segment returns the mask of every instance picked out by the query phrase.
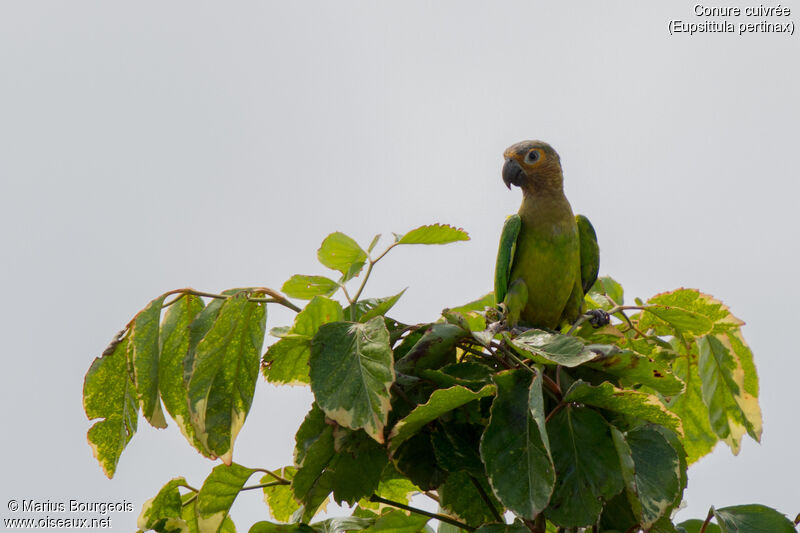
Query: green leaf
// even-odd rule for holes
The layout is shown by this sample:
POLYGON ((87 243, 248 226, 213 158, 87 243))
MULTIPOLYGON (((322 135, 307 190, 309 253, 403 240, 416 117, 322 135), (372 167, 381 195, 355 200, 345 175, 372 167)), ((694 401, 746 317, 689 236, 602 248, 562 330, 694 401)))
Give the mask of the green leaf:
POLYGON ((383 514, 377 519, 373 525, 363 530, 363 533, 416 533, 422 531, 429 518, 425 516, 413 513, 409 514, 399 510, 393 510, 383 514))
POLYGON ((144 503, 142 510, 137 520, 137 527, 141 530, 155 530, 161 533, 178 533, 184 531, 188 528, 185 521, 181 519, 182 501, 178 487, 187 485, 185 479, 181 477, 173 479, 163 486, 157 495, 144 503))
POLYGON ((624 301, 624 294, 622 286, 612 278, 607 276, 603 276, 598 278, 595 283, 586 295, 586 299, 592 304, 590 307, 595 308, 601 308, 609 311, 615 304, 619 305, 623 305, 624 301))
POLYGON ((733 506, 720 509, 713 509, 714 515, 723 533, 797 533, 794 525, 785 515, 769 507, 756 504, 733 506))
POLYGON ((648 303, 676 307, 694 312, 708 318, 714 325, 712 332, 716 333, 740 328, 745 323, 731 314, 729 308, 720 301, 695 289, 686 289, 682 288, 656 295, 648 300, 648 303))
MULTIPOLYGON (((377 496, 407 505, 411 495, 421 491, 411 481, 397 470, 394 465, 390 462, 384 468, 377 488, 374 492, 377 496)), ((372 502, 366 499, 363 499, 358 503, 361 508, 378 510, 382 504, 376 502, 372 502)))
POLYGON ((415 485, 424 490, 434 490, 444 482, 447 477, 447 472, 442 469, 438 463, 431 441, 431 435, 429 429, 424 429, 410 438, 399 447, 392 455, 396 468, 406 476, 415 485))
POLYGON ((201 453, 207 454, 206 450, 195 434, 194 429, 190 422, 190 414, 187 402, 187 392, 184 381, 184 360, 189 350, 190 338, 190 325, 204 307, 202 299, 190 294, 184 294, 168 308, 161 326, 160 336, 161 352, 159 364, 159 386, 161 398, 168 412, 176 421, 181 431, 188 441, 201 453))
POLYGON ((411 413, 396 424, 389 435, 389 451, 394 451, 406 440, 416 433, 424 426, 442 415, 467 403, 494 394, 496 389, 494 385, 487 385, 476 392, 461 386, 456 386, 446 389, 439 389, 433 392, 429 400, 424 404, 417 406, 411 413))
POLYGON ((657 430, 645 426, 623 433, 612 427, 612 434, 619 457, 628 500, 640 526, 647 530, 671 509, 680 492, 680 480, 681 474, 678 453, 657 430))
POLYGON ((647 355, 628 350, 623 350, 607 355, 601 356, 594 360, 587 363, 586 366, 619 377, 622 384, 630 386, 639 385, 644 385, 668 397, 679 395, 684 389, 684 383, 668 370, 647 355))
POLYGON ((202 532, 208 531, 210 532, 217 531, 223 523, 235 499, 248 479, 256 471, 233 463, 229 465, 219 465, 214 468, 204 482, 197 496, 197 503, 196 512, 198 529, 202 532))
MULTIPOLYGON (((182 501, 181 518, 188 527, 188 533, 205 533, 198 527, 197 508, 197 498, 195 493, 187 493, 182 496, 182 501)), ((236 533, 236 529, 230 517, 226 516, 216 533, 236 533)))
MULTIPOLYGON (((300 506, 295 500, 292 493, 290 485, 275 485, 267 487, 263 487, 264 498, 269 508, 270 515, 275 519, 281 522, 290 522, 294 513, 298 510, 300 506)), ((291 481, 296 473, 296 468, 290 466, 286 466, 279 471, 278 475, 284 479, 291 481)), ((261 484, 266 484, 274 482, 275 478, 270 475, 264 475, 261 480, 261 484)))
POLYGON ((339 288, 339 284, 335 281, 323 276, 298 275, 296 274, 284 283, 281 289, 283 293, 292 298, 307 300, 311 299, 315 296, 329 296, 335 292, 339 288))
POLYGON ((264 304, 250 302, 246 293, 240 292, 223 303, 213 325, 198 344, 191 363, 191 371, 188 386, 188 397, 192 423, 198 437, 210 454, 221 458, 225 464, 231 464, 234 441, 243 424, 251 405, 258 373, 260 353, 265 331, 266 310, 264 304))
POLYGON ((494 378, 497 386, 497 395, 491 407, 491 416, 480 443, 480 453, 494 493, 505 507, 521 517, 532 519, 548 505, 553 489, 555 478, 553 461, 550 455, 547 432, 542 431, 544 425, 543 412, 539 411, 541 390, 540 377, 534 378, 528 370, 517 369, 496 374, 494 378))
POLYGON ((344 309, 344 316, 363 323, 377 316, 383 316, 394 306, 407 289, 403 289, 401 292, 393 296, 381 298, 373 298, 361 300, 352 305, 344 309))
POLYGON ((342 273, 345 281, 355 277, 362 269, 367 259, 367 254, 353 239, 341 232, 335 232, 326 237, 318 251, 318 259, 324 266, 342 273))
POLYGON ((305 523, 311 520, 319 508, 327 499, 333 488, 333 481, 331 473, 326 469, 335 455, 333 432, 333 427, 326 424, 324 428, 317 434, 317 438, 310 442, 306 441, 308 445, 303 455, 302 462, 292 481, 292 491, 297 501, 304 506, 302 519, 305 523))
POLYGON ((333 495, 336 502, 340 504, 344 502, 352 505, 362 498, 366 498, 373 494, 378 487, 382 472, 389 462, 385 448, 370 438, 362 431, 355 432, 338 428, 337 432, 343 432, 347 434, 346 439, 339 438, 336 443, 337 455, 331 466, 334 472, 333 495))
POLYGON ((341 425, 354 429, 364 429, 376 441, 384 443, 383 429, 386 423, 390 406, 389 390, 394 380, 393 356, 389 343, 389 334, 382 317, 376 317, 365 323, 336 322, 322 325, 313 340, 309 363, 311 387, 317 403, 325 412, 327 416, 341 425))
POLYGON ((625 414, 669 428, 682 434, 681 422, 679 417, 671 412, 655 396, 634 390, 620 389, 605 381, 596 387, 578 379, 570 387, 564 397, 564 401, 584 404, 625 414))
POLYGON ((437 369, 456 362, 456 344, 461 340, 469 336, 469 332, 456 325, 445 323, 435 323, 425 330, 424 334, 402 358, 397 361, 396 367, 399 372, 412 375, 417 374, 426 369, 437 369))
MULTIPOLYGON (((704 520, 696 519, 691 519, 678 524, 678 528, 682 528, 687 533, 699 533, 704 523, 704 520)), ((703 533, 722 533, 722 530, 716 524, 712 523, 708 523, 703 533)))
POLYGON ((102 418, 88 430, 87 438, 95 456, 107 477, 113 477, 121 454, 137 429, 138 405, 134 384, 129 375, 126 356, 129 337, 114 340, 102 357, 95 358, 85 377, 83 391, 84 410, 89 420, 102 418))
POLYGON ((729 445, 734 453, 738 453, 742 436, 746 430, 755 440, 760 441, 762 426, 761 414, 757 398, 745 390, 744 383, 745 376, 742 366, 738 361, 727 336, 712 336, 708 335, 698 339, 699 355, 698 371, 702 380, 702 394, 704 402, 708 407, 711 426, 715 433, 729 445))
POLYGON ((538 329, 530 329, 513 339, 506 338, 506 341, 519 350, 522 355, 531 359, 538 363, 551 364, 556 364, 568 367, 574 367, 596 358, 597 354, 589 349, 576 337, 543 331, 538 329))
POLYGON ((559 411, 548 421, 547 426, 556 473, 556 484, 550 505, 545 512, 549 520, 562 527, 581 527, 595 523, 602 509, 603 500, 608 500, 621 491, 624 486, 618 458, 608 425, 601 415, 591 408, 568 405, 559 411))
POLYGON ((419 227, 408 232, 398 239, 397 244, 446 244, 458 241, 465 241, 470 239, 468 233, 462 229, 448 225, 436 224, 419 227))
POLYGON ((320 437, 327 425, 324 412, 314 403, 301 424, 295 436, 295 440, 294 461, 296 465, 301 465, 310 446, 320 437))
POLYGON ((642 315, 643 319, 640 325, 640 329, 648 329, 652 321, 645 318, 651 315, 656 317, 681 334, 696 336, 703 335, 711 331, 713 324, 708 318, 698 313, 688 310, 675 307, 656 305, 650 305, 644 308, 642 315))
POLYGON ((440 467, 451 473, 457 472, 462 470, 474 476, 481 477, 485 475, 483 462, 480 457, 479 446, 484 427, 480 425, 451 422, 446 423, 439 423, 431 434, 431 441, 436 459, 440 467))
POLYGON ((496 305, 496 301, 494 292, 489 292, 482 297, 457 307, 449 308, 449 311, 463 313, 473 312, 477 311, 480 312, 484 311, 486 307, 493 307, 496 305))
POLYGON ((310 526, 305 524, 276 524, 265 521, 261 521, 253 524, 247 533, 316 533, 316 530, 310 526))
POLYGON ((442 507, 454 514, 460 519, 469 525, 476 527, 484 523, 495 520, 495 515, 484 500, 474 483, 481 483, 481 489, 494 506, 495 512, 502 512, 502 506, 491 494, 491 490, 485 479, 479 480, 462 471, 450 474, 447 480, 437 490, 440 497, 442 507))
POLYGON ((262 362, 262 370, 264 375, 269 382, 279 384, 308 384, 310 380, 308 363, 311 351, 311 341, 321 325, 332 322, 341 321, 344 317, 343 311, 339 302, 320 296, 314 296, 301 312, 296 315, 292 328, 277 342, 269 346, 262 362))
POLYGON ((142 311, 135 316, 130 332, 128 346, 128 360, 132 366, 137 395, 144 418, 155 428, 165 428, 167 424, 161 406, 159 395, 159 325, 161 309, 165 296, 163 295, 151 301, 142 311))
POLYGON ((511 524, 502 524, 498 523, 486 524, 478 528, 475 533, 528 533, 530 530, 522 523, 518 520, 516 520, 511 524))
POLYGON ((668 404, 669 409, 681 418, 684 434, 683 442, 687 455, 687 463, 691 464, 712 451, 719 439, 711 428, 708 409, 703 401, 701 389, 702 382, 696 365, 688 365, 686 355, 677 360, 673 367, 673 371, 686 382, 686 389, 684 393, 679 395, 668 404))

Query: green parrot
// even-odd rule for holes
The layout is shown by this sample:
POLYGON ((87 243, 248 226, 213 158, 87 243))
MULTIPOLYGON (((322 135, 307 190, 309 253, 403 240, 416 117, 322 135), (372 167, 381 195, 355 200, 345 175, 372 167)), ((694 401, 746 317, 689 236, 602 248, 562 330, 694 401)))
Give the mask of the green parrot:
MULTIPOLYGON (((596 281, 599 267, 599 249, 594 229, 588 219, 581 215, 575 216, 563 190, 563 177, 559 154, 548 144, 541 141, 521 141, 505 150, 502 178, 509 190, 512 184, 522 189, 523 199, 518 214, 509 216, 504 224, 497 258, 495 274, 495 293, 497 302, 506 304, 506 323, 512 328, 519 322, 532 327, 556 329, 567 323, 574 323, 581 314, 585 294, 596 281)), ((592 316, 592 324, 599 325, 606 320, 600 314, 592 316)))

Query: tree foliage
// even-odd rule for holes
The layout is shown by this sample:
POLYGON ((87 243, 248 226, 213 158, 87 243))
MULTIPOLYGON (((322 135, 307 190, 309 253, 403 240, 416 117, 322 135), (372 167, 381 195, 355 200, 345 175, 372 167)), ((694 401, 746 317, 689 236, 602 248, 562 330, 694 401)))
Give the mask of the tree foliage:
POLYGON ((741 332, 742 323, 722 302, 698 290, 681 288, 626 305, 622 285, 607 276, 599 279, 585 297, 585 308, 608 311, 613 322, 597 330, 583 317, 559 331, 506 329, 492 292, 463 306, 445 309, 436 323, 402 324, 388 315, 404 292, 385 297, 361 298, 373 267, 394 247, 445 244, 469 239, 464 230, 435 223, 396 236, 384 252, 373 256, 380 234, 365 249, 344 233, 329 234, 318 250, 318 261, 337 275, 293 275, 278 291, 264 287, 236 288, 216 294, 181 288, 158 296, 139 312, 91 365, 84 381, 84 407, 92 425, 87 438, 106 476, 112 477, 125 447, 136 431, 139 411, 153 427, 166 427, 168 412, 191 446, 209 459, 221 459, 198 490, 181 478, 170 480, 143 508, 137 525, 143 530, 205 532, 236 530, 227 513, 240 491, 260 487, 271 519, 252 524, 251 532, 423 531, 435 517, 441 531, 586 531, 627 532, 796 531, 792 522, 779 512, 759 504, 713 509, 705 520, 671 521, 687 483, 686 468, 723 441, 736 454, 745 434, 760 441, 762 426, 754 358, 741 332), (259 371, 267 381, 279 384, 309 384, 316 402, 297 430, 294 464, 248 468, 234 462, 234 443, 250 409, 259 371), (293 325, 271 328, 274 341, 262 356, 268 305, 282 305, 297 312, 293 325), (352 506, 352 516, 313 521, 330 499, 352 506), (419 492, 437 500, 441 510, 433 515, 408 506, 409 498, 419 492), (510 525, 504 520, 508 511, 516 518, 510 525), (259 472, 259 484, 245 486, 259 472))

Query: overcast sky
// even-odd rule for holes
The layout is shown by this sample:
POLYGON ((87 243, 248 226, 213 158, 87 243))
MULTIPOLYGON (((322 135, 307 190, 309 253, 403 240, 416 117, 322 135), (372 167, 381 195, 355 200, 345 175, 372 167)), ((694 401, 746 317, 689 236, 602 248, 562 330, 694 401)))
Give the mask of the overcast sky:
MULTIPOLYGON (((0 517, 8 518, 7 499, 129 500, 136 511, 112 517, 113 530, 130 532, 143 502, 179 474, 199 486, 213 465, 191 449, 175 427, 157 432, 142 421, 111 482, 104 477, 84 438, 89 426, 80 403, 83 375, 111 338, 147 301, 168 289, 188 286, 211 291, 250 285, 278 287, 293 273, 325 274, 314 253, 326 234, 340 229, 366 245, 375 233, 403 232, 424 223, 445 222, 466 228, 473 240, 443 247, 397 249, 377 267, 366 296, 386 296, 410 287, 393 313, 402 321, 434 320, 443 307, 458 305, 490 291, 497 242, 504 217, 518 209, 520 191, 507 191, 499 177, 504 147, 534 137, 550 142, 562 156, 566 191, 574 209, 592 219, 601 245, 601 272, 622 282, 629 300, 684 286, 697 287, 725 301, 748 324, 743 331, 754 352, 760 378, 765 431, 761 446, 747 440, 736 458, 723 446, 691 468, 683 518, 704 517, 709 506, 761 502, 794 517, 798 511, 797 396, 800 361, 796 342, 798 289, 797 168, 800 115, 799 37, 782 34, 669 35, 669 20, 704 21, 691 13, 696 2, 392 1, 76 2, 8 1, 0 4, 0 263, 2 277, 0 407, 2 415, 0 517)), ((309 391, 259 384, 249 419, 236 443, 236 462, 273 469, 291 463, 293 435, 310 403, 309 391)), ((267 514, 256 491, 241 495, 232 513, 242 531, 267 514)), ((292 316, 270 307, 268 327, 288 324, 292 316)))

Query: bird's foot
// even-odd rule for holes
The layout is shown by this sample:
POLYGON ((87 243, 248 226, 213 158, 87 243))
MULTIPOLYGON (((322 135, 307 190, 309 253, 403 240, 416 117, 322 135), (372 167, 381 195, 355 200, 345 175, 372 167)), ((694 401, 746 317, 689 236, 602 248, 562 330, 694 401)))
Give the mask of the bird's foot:
POLYGON ((589 316, 588 322, 595 328, 599 328, 610 324, 610 318, 609 314, 605 311, 601 309, 591 309, 593 310, 588 310, 585 314, 589 316))

